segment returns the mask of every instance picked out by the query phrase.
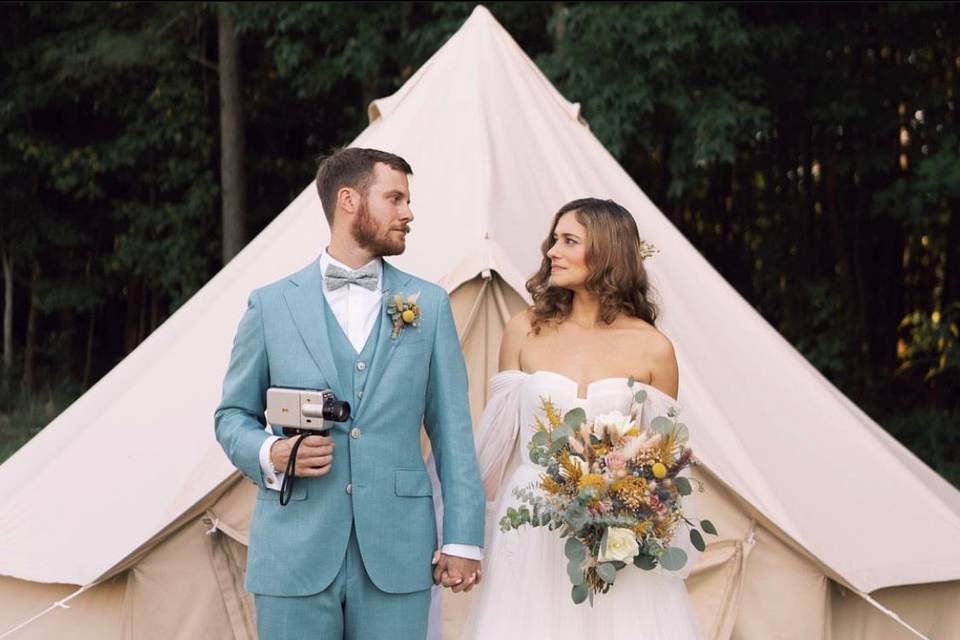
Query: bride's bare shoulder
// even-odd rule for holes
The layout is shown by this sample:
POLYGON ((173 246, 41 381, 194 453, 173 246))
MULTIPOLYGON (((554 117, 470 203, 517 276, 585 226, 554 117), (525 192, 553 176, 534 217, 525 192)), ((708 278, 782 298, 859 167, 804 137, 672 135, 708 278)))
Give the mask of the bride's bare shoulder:
POLYGON ((674 350, 673 345, 669 338, 653 325, 646 321, 636 318, 630 318, 627 326, 633 335, 634 338, 633 342, 648 355, 655 358, 661 357, 670 358, 674 358, 674 350))
POLYGON ((532 329, 532 323, 533 315, 530 307, 513 316, 505 326, 501 342, 499 358, 499 370, 520 369, 520 355, 524 344, 532 329))
POLYGON ((638 361, 646 362, 649 369, 650 384, 656 387, 673 397, 677 397, 679 372, 674 346, 668 337, 651 324, 643 320, 631 318, 629 324, 629 330, 632 335, 630 351, 638 361))

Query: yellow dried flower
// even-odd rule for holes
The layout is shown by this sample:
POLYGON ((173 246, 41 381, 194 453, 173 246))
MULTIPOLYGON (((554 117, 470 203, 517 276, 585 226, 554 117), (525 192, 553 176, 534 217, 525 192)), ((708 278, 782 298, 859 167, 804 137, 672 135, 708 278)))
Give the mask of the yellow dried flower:
POLYGON ((558 462, 566 477, 574 484, 578 484, 583 474, 581 467, 571 459, 570 453, 566 450, 562 449, 558 452, 558 462))
POLYGON ((580 479, 578 485, 581 490, 590 487, 595 487, 601 490, 606 489, 606 482, 601 474, 585 474, 580 479))
POLYGON ((543 399, 542 402, 543 410, 552 428, 555 429, 562 425, 563 421, 562 418, 551 400, 543 399))
POLYGON ((561 492, 561 488, 559 484, 555 481, 553 477, 545 474, 542 478, 541 483, 541 488, 546 492, 552 494, 556 494, 561 492))

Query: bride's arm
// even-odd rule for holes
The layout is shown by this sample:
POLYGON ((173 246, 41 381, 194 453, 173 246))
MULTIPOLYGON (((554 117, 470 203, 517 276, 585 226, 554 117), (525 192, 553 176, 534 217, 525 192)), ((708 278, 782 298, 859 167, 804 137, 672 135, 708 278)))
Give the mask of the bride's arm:
POLYGON ((516 370, 521 370, 520 358, 523 345, 531 329, 529 317, 529 310, 525 310, 512 317, 505 326, 501 341, 499 356, 499 371, 516 370))
POLYGON ((671 341, 661 333, 657 332, 656 339, 651 341, 650 363, 651 377, 650 385, 674 398, 678 397, 679 376, 676 355, 671 341))

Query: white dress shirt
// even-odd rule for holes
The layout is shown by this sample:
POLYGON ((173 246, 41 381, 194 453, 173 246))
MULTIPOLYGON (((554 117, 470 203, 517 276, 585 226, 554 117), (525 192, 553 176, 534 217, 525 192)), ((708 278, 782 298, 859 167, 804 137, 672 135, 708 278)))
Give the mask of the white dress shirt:
MULTIPOLYGON (((373 261, 377 268, 377 287, 372 291, 360 286, 350 283, 335 290, 328 289, 325 277, 323 283, 323 295, 338 323, 358 353, 362 351, 371 332, 381 309, 383 274, 382 260, 377 258, 373 261)), ((266 486, 274 490, 279 490, 282 484, 284 474, 275 469, 270 458, 270 449, 279 436, 270 436, 262 445, 259 454, 260 464, 266 486)), ((445 554, 477 560, 482 560, 482 549, 476 546, 456 544, 444 544, 441 551, 445 554)), ((327 268, 331 264, 349 271, 354 270, 335 259, 325 250, 319 258, 320 273, 325 273, 327 268)))

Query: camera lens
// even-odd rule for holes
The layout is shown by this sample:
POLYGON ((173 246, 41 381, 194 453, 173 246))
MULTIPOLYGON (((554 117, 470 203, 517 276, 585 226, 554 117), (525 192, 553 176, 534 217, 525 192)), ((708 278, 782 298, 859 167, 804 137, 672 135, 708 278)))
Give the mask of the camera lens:
POLYGON ((330 399, 324 402, 323 411, 323 419, 338 422, 344 422, 350 419, 351 409, 349 403, 345 401, 337 401, 330 399))

